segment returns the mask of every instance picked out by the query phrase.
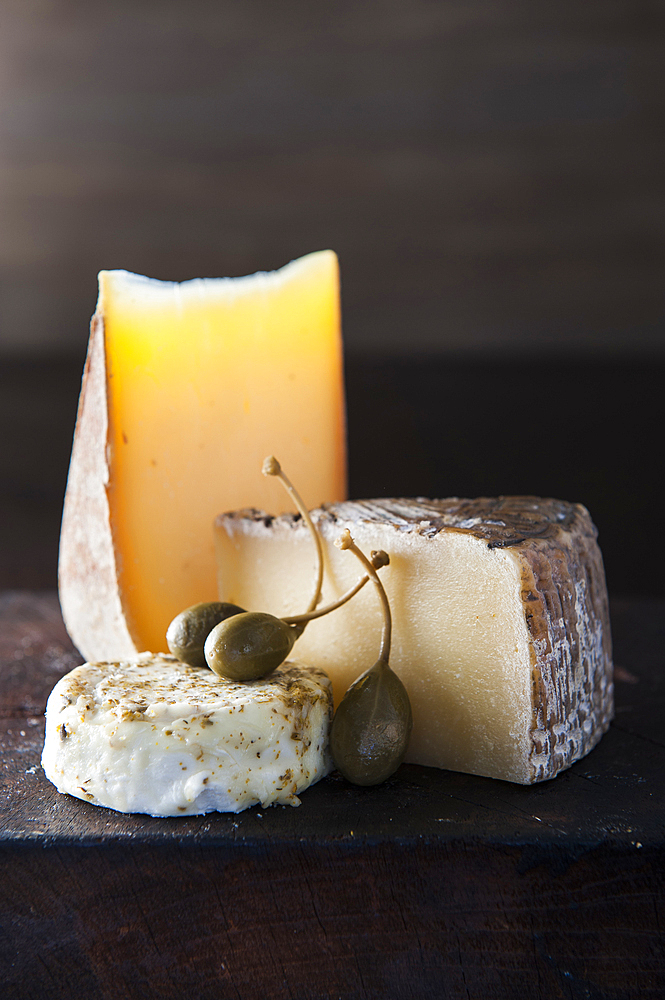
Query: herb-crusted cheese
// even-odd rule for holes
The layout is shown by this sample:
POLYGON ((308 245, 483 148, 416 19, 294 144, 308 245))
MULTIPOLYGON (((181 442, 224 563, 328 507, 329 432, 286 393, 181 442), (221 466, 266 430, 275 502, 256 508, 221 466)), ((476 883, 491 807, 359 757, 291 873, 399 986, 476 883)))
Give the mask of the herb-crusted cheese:
MULTIPOLYGON (((386 499, 329 504, 311 514, 325 541, 326 577, 323 602, 333 601, 354 583, 359 574, 356 560, 334 547, 334 540, 347 527, 363 550, 386 549, 392 561, 380 571, 394 613, 391 665, 405 683, 412 703, 414 723, 407 761, 495 777, 526 784, 551 778, 592 749, 608 726, 613 713, 612 666, 607 594, 596 530, 584 506, 525 496, 466 500, 386 499)), ((303 606, 311 589, 312 545, 300 520, 291 516, 274 518, 259 511, 246 510, 218 517, 216 527, 219 598, 284 616, 303 606)), ((352 681, 376 660, 381 628, 380 608, 373 588, 367 587, 336 613, 310 623, 296 648, 298 655, 325 670, 332 679, 336 704, 352 681)))
POLYGON ((321 671, 289 661, 263 681, 239 683, 225 681, 206 669, 188 667, 170 656, 145 654, 129 662, 83 664, 59 680, 49 698, 46 715, 46 736, 42 762, 46 775, 61 792, 123 812, 136 812, 159 816, 193 815, 214 811, 237 812, 255 804, 300 804, 297 794, 329 772, 328 737, 332 705, 330 682, 321 671))

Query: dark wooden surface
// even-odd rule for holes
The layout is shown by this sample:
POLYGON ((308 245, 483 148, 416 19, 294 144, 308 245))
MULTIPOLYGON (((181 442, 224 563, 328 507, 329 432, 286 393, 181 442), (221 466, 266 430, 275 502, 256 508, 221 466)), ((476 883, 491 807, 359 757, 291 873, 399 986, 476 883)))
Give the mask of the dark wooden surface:
POLYGON ((530 788, 410 765, 379 789, 356 789, 333 775, 303 794, 302 806, 177 820, 122 815, 57 794, 40 770, 44 702, 55 680, 79 661, 66 636, 53 593, 6 592, 0 599, 0 679, 3 771, 0 780, 0 966, 8 998, 136 997, 271 998, 399 998, 555 998, 613 1000, 664 995, 665 818, 663 713, 665 708, 665 604, 654 601, 615 601, 612 609, 617 665, 617 718, 593 753, 552 782, 530 788))

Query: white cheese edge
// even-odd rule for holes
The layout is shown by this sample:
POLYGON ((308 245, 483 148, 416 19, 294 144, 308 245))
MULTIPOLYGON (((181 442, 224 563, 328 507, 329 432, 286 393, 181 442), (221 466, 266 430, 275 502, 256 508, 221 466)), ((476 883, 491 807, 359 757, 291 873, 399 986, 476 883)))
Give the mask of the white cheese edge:
POLYGON ((74 669, 57 683, 48 699, 42 767, 59 792, 122 812, 166 816, 197 815, 213 811, 237 813, 254 805, 300 805, 298 794, 332 770, 327 741, 332 709, 331 683, 324 673, 289 660, 265 680, 246 683, 226 682, 208 670, 187 667, 167 655, 142 654, 138 659, 116 663, 88 663, 74 669))

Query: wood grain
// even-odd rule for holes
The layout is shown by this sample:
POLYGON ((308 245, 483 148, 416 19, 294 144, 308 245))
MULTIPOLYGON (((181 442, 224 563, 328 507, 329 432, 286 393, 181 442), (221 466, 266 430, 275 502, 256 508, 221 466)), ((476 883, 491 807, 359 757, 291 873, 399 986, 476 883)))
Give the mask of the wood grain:
POLYGON ((663 776, 665 748, 662 738, 664 619, 662 602, 622 602, 613 606, 617 675, 617 719, 594 752, 553 781, 533 788, 407 765, 392 780, 377 789, 354 789, 334 775, 304 794, 302 806, 176 820, 122 815, 56 794, 39 769, 43 705, 54 680, 78 660, 66 638, 54 596, 14 593, 0 597, 0 680, 3 768, 0 783, 0 969, 8 998, 134 997, 273 998, 491 998, 659 998, 665 988, 665 967, 660 924, 665 897, 663 776))
POLYGON ((18 353, 84 348, 100 268, 122 267, 168 280, 275 268, 306 252, 331 246, 341 257, 347 343, 381 353, 552 353, 663 352, 662 307, 664 168, 663 150, 665 17, 660 2, 515 0, 447 2, 376 0, 372 4, 207 0, 92 5, 81 0, 26 0, 0 8, 0 211, 1 349, 18 353))

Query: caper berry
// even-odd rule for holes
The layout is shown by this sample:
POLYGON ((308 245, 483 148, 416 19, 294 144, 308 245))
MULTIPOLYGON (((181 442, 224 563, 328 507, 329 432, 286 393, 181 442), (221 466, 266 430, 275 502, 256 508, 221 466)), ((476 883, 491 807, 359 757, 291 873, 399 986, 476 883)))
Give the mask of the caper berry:
POLYGON ((282 620, 267 613, 257 612, 245 612, 227 619, 213 628, 206 640, 204 650, 205 658, 209 667, 220 676, 238 681, 253 680, 267 676, 286 659, 302 629, 288 624, 282 620))
POLYGON ((335 714, 331 730, 330 741, 331 752, 335 765, 345 778, 354 784, 366 786, 380 784, 395 772, 404 759, 412 727, 412 714, 409 698, 402 682, 385 661, 379 660, 375 665, 359 677, 348 689, 335 714))
POLYGON ((182 662, 195 667, 205 667, 204 644, 208 635, 217 624, 232 616, 244 612, 243 608, 227 602, 208 602, 194 605, 179 613, 169 625, 166 635, 169 651, 182 662))

